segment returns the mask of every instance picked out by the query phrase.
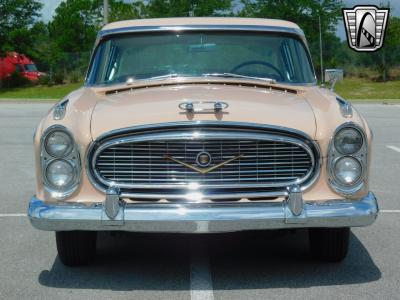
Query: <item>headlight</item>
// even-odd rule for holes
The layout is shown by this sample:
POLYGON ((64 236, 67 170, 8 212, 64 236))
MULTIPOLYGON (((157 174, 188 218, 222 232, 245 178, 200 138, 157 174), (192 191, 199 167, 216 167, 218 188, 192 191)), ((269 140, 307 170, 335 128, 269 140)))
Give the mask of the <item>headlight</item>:
POLYGON ((362 128, 351 121, 340 126, 336 130, 329 148, 328 159, 327 163, 329 176, 329 182, 332 188, 337 192, 348 197, 350 197, 358 192, 364 187, 365 187, 368 166, 368 143, 366 137, 362 128))
POLYGON ((54 198, 61 200, 71 195, 76 190, 79 185, 81 176, 81 172, 80 155, 72 134, 64 127, 60 125, 53 125, 45 131, 41 139, 41 164, 42 176, 45 190, 54 198))
POLYGON ((344 128, 339 131, 336 135, 334 139, 334 145, 337 150, 342 154, 346 155, 353 154, 359 151, 361 148, 363 144, 363 138, 361 134, 357 129, 348 127, 349 128, 344 128))
POLYGON ((334 169, 334 175, 336 180, 341 184, 347 186, 357 183, 360 178, 362 174, 362 169, 361 165, 358 160, 352 157, 343 157, 339 159, 335 162, 334 169))
POLYGON ((54 131, 50 133, 49 133, 45 140, 45 145, 44 145, 47 152, 49 154, 54 157, 60 158, 68 156, 71 152, 73 148, 73 143, 72 139, 69 135, 69 134, 63 131, 54 131))
POLYGON ((73 166, 68 162, 64 160, 54 160, 47 166, 46 173, 46 177, 47 181, 51 186, 57 190, 62 190, 67 188, 71 186, 74 181, 75 173, 73 166))

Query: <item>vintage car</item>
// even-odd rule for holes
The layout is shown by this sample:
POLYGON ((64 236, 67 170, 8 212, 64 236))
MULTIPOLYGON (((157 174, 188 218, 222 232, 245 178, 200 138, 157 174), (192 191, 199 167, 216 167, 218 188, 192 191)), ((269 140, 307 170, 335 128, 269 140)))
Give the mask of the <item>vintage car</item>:
POLYGON ((172 18, 124 21, 108 24, 99 32, 84 86, 71 93, 54 106, 39 124, 34 139, 36 166, 36 193, 29 202, 29 217, 33 226, 42 230, 55 231, 59 258, 65 265, 78 265, 87 263, 94 259, 96 251, 96 235, 98 231, 167 232, 172 233, 212 233, 240 231, 308 228, 311 253, 323 261, 340 261, 345 258, 349 248, 350 227, 372 225, 378 214, 377 201, 368 184, 372 133, 366 122, 351 104, 329 89, 318 85, 304 34, 296 24, 279 20, 235 18, 172 18))

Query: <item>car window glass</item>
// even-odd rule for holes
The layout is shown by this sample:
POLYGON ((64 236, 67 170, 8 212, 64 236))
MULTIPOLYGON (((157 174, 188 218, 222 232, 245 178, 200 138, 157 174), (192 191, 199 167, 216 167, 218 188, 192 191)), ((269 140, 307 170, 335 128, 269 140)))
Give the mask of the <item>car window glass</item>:
POLYGON ((207 32, 169 33, 145 34, 136 34, 113 37, 102 43, 98 49, 97 66, 90 69, 96 72, 91 78, 96 78, 94 83, 107 84, 126 82, 129 78, 136 79, 143 79, 170 74, 177 74, 181 76, 199 76, 210 73, 234 73, 247 76, 272 78, 279 82, 296 83, 314 83, 314 75, 304 45, 297 39, 287 36, 253 33, 207 32))
POLYGON ((14 71, 19 72, 23 72, 23 68, 22 65, 18 64, 14 65, 16 66, 16 70, 14 71))

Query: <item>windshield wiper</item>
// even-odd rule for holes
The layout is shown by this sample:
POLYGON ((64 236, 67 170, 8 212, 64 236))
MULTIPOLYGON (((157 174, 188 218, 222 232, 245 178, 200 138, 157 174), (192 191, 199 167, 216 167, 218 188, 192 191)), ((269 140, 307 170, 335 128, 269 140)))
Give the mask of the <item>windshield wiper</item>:
POLYGON ((145 79, 148 80, 158 80, 163 79, 174 78, 179 77, 179 74, 175 73, 171 73, 169 74, 162 75, 158 76, 155 76, 147 78, 145 79))
MULTIPOLYGON (((163 75, 150 77, 148 78, 144 78, 144 80, 159 80, 173 78, 179 77, 179 74, 175 73, 170 73, 172 74, 167 74, 163 75)), ((127 79, 125 83, 128 85, 133 84, 135 81, 136 80, 132 77, 131 77, 127 79)))
MULTIPOLYGON (((254 80, 264 81, 272 84, 276 84, 276 80, 271 78, 260 77, 248 76, 239 74, 224 72, 226 73, 205 73, 200 76, 205 77, 214 77, 235 78, 240 78, 254 80)), ((171 74, 166 74, 158 76, 148 77, 150 78, 145 78, 145 80, 160 80, 174 78, 178 77, 183 75, 181 75, 176 73, 169 73, 171 74)), ((133 78, 129 78, 126 82, 127 85, 131 84, 135 81, 133 78)))
POLYGON ((260 77, 256 77, 243 75, 232 73, 224 72, 226 73, 206 73, 202 74, 202 76, 207 77, 215 77, 234 78, 239 78, 255 80, 266 81, 269 83, 274 84, 276 83, 276 80, 271 78, 260 77))

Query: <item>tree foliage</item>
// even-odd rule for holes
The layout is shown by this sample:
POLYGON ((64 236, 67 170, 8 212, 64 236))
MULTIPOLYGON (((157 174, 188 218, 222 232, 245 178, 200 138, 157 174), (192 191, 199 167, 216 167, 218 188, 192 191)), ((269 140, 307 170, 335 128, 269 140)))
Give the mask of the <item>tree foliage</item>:
POLYGON ((376 60, 378 69, 382 75, 382 80, 387 81, 388 73, 391 67, 399 64, 400 58, 400 18, 395 17, 391 17, 389 21, 385 39, 384 42, 384 46, 381 50, 375 53, 376 60))
MULTIPOLYGON (((341 42, 336 35, 336 26, 341 17, 342 0, 203 0, 155 0, 139 1, 109 0, 109 22, 131 19, 146 18, 200 16, 233 16, 284 19, 298 24, 306 35, 317 72, 320 68, 319 39, 319 17, 321 21, 324 62, 325 67, 338 67, 365 66, 374 68, 381 73, 381 79, 386 80, 389 72, 392 67, 399 64, 400 58, 400 18, 391 17, 386 35, 384 47, 375 53, 358 53, 350 50, 345 42, 341 42)), ((35 60, 42 71, 55 70, 74 71, 78 69, 83 74, 91 50, 98 31, 103 25, 103 0, 63 0, 57 8, 51 21, 46 24, 38 19, 42 5, 40 0, 0 0, 0 55, 6 51, 15 51, 27 54, 35 60)))
POLYGON ((399 65, 400 59, 400 18, 396 17, 391 17, 388 21, 388 25, 384 39, 384 46, 379 50, 375 52, 363 53, 353 51, 348 48, 346 43, 346 51, 344 51, 342 58, 342 63, 345 67, 346 64, 351 65, 365 67, 371 67, 381 74, 377 79, 385 81, 389 79, 389 73, 392 68, 399 65))
POLYGON ((66 0, 57 7, 53 20, 49 24, 49 31, 50 37, 56 44, 58 48, 65 52, 77 52, 86 51, 91 48, 96 37, 98 28, 102 21, 102 16, 101 5, 102 1, 98 0, 66 0))
POLYGON ((40 16, 40 10, 42 6, 41 2, 37 0, 0 0, 0 54, 3 54, 7 51, 13 50, 22 52, 27 49, 28 44, 30 44, 29 38, 29 27, 35 22, 36 18, 40 16))
POLYGON ((143 18, 145 14, 146 6, 143 1, 141 1, 130 3, 126 3, 122 1, 118 0, 113 0, 109 1, 110 10, 110 14, 109 18, 110 22, 126 20, 133 19, 138 19, 143 18))
POLYGON ((146 16, 155 18, 170 17, 186 17, 195 16, 200 17, 205 16, 209 16, 226 15, 230 13, 232 6, 232 0, 150 0, 146 7, 146 16))
POLYGON ((323 44, 324 61, 331 66, 336 64, 335 50, 340 46, 340 40, 335 36, 336 25, 341 15, 341 9, 343 6, 342 0, 324 0, 320 1, 312 0, 266 0, 262 1, 246 0, 242 0, 243 8, 239 13, 240 16, 247 17, 268 18, 281 19, 291 21, 299 25, 306 35, 317 72, 318 72, 320 67, 319 40, 319 20, 321 20, 321 24, 323 44))

